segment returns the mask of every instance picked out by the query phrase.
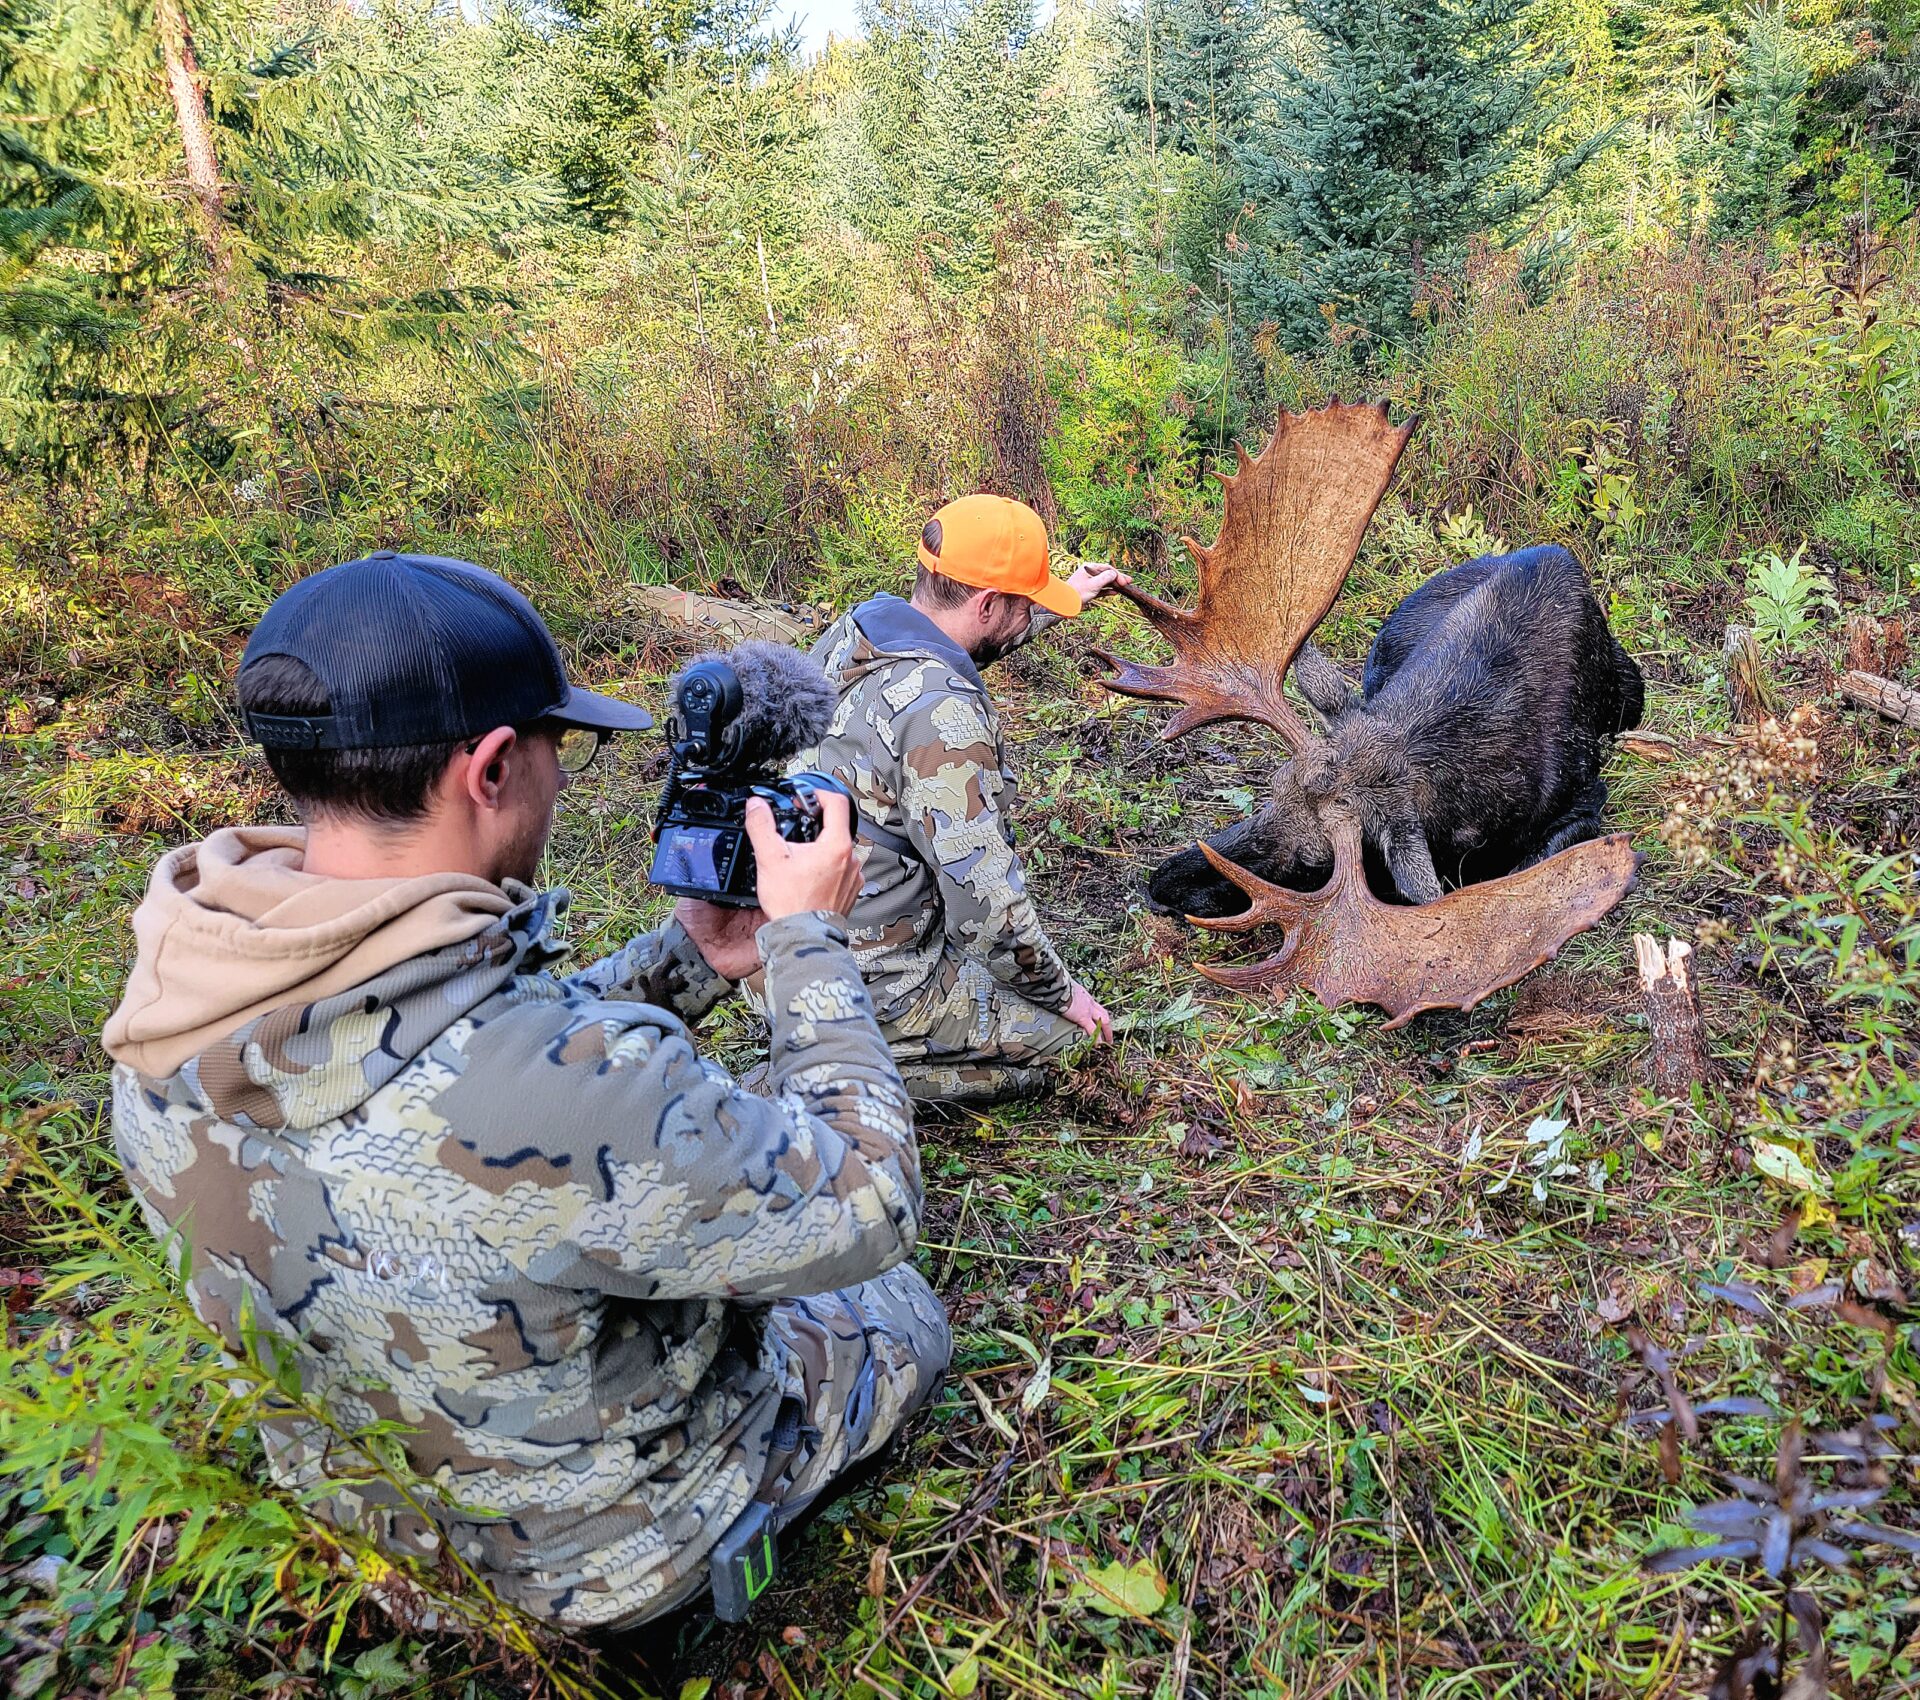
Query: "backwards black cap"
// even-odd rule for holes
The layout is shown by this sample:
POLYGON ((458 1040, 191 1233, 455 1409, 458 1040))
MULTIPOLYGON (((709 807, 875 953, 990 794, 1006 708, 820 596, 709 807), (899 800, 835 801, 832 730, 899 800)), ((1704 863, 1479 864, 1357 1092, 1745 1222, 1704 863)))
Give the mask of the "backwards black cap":
POLYGON ((249 736, 271 749, 337 750, 454 743, 501 725, 524 726, 543 719, 605 731, 647 730, 654 722, 644 709, 569 685, 558 647, 528 600, 502 578, 468 562, 383 551, 312 574, 286 590, 266 611, 245 648, 240 673, 265 656, 288 656, 310 668, 327 692, 332 711, 324 715, 244 715, 249 736))

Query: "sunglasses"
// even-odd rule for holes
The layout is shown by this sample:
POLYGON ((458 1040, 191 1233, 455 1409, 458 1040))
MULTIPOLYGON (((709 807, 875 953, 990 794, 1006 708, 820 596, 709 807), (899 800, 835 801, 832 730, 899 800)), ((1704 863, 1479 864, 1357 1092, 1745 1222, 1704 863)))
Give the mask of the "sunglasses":
MULTIPOLYGON (((551 732, 555 740, 559 766, 562 772, 571 777, 584 772, 591 766, 609 735, 601 730, 577 726, 555 726, 549 723, 537 729, 551 732)), ((465 745, 466 753, 473 754, 480 747, 477 740, 465 745)))
POLYGON ((560 769, 567 775, 574 776, 584 772, 592 765, 602 747, 607 741, 607 734, 595 729, 576 726, 565 726, 558 729, 557 746, 560 769))

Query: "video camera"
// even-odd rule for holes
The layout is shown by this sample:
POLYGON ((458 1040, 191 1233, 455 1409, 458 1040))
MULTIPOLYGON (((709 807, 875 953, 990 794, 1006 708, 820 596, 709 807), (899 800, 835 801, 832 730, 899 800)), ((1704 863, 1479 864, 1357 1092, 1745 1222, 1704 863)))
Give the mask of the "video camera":
POLYGON ((769 643, 748 641, 725 654, 701 656, 674 679, 667 722, 671 764, 654 823, 655 850, 648 881, 663 890, 735 908, 756 904, 757 865, 744 824, 746 805, 755 796, 767 801, 781 837, 791 842, 815 841, 824 823, 821 794, 832 790, 849 798, 851 824, 859 823, 850 791, 834 777, 814 771, 778 778, 778 771, 792 756, 822 740, 830 723, 836 692, 818 665, 796 651, 769 643))

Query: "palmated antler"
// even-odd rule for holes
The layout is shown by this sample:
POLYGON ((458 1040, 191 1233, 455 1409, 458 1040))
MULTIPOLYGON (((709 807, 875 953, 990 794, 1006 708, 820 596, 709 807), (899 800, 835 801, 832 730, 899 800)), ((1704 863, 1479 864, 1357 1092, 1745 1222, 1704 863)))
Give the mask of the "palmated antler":
POLYGON ((1374 1004, 1389 1012, 1388 1028, 1397 1028, 1425 1009, 1468 1008, 1549 960, 1568 939, 1596 924, 1633 888, 1640 859, 1624 833, 1586 841, 1503 878, 1459 888, 1431 903, 1410 908, 1383 903, 1367 888, 1359 823, 1343 808, 1325 817, 1336 855, 1331 878, 1319 889, 1304 893, 1272 884, 1201 845, 1209 862, 1251 899, 1251 910, 1230 917, 1191 919, 1211 930, 1239 930, 1273 922, 1285 926, 1285 942, 1277 955, 1246 967, 1201 965, 1203 975, 1238 990, 1308 988, 1330 1009, 1348 1001, 1374 1004))
POLYGON ((1117 670, 1107 687, 1118 693, 1182 704, 1161 734, 1167 740, 1215 720, 1244 717, 1271 726, 1297 754, 1310 735, 1281 689, 1294 658, 1325 616, 1350 572, 1363 536, 1414 425, 1392 426, 1384 404, 1343 404, 1339 400, 1304 414, 1281 414, 1268 447, 1255 459, 1240 446, 1238 472, 1220 475, 1227 491, 1220 535, 1211 549, 1185 538, 1199 569, 1199 600, 1191 615, 1135 588, 1124 590, 1176 650, 1170 667, 1140 665, 1103 656, 1117 670))

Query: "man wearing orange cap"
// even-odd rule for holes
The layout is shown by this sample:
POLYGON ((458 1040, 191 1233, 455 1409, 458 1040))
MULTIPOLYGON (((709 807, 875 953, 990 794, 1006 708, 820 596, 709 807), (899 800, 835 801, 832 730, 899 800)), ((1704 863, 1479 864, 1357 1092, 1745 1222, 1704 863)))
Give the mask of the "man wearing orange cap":
POLYGON ((1004 497, 976 494, 949 503, 924 528, 912 601, 885 593, 857 606, 827 630, 814 651, 840 691, 829 734, 800 764, 836 774, 855 793, 869 853, 848 932, 882 1028, 910 1092, 920 1100, 977 1102, 1034 1092, 1045 1085, 1044 1063, 1082 1035, 1111 1041, 1111 1016, 1069 973, 1035 913, 1015 846, 1012 818, 1017 787, 982 670, 1125 578, 1108 566, 1081 567, 1065 582, 1051 576, 1044 524, 1031 508, 1004 497))

